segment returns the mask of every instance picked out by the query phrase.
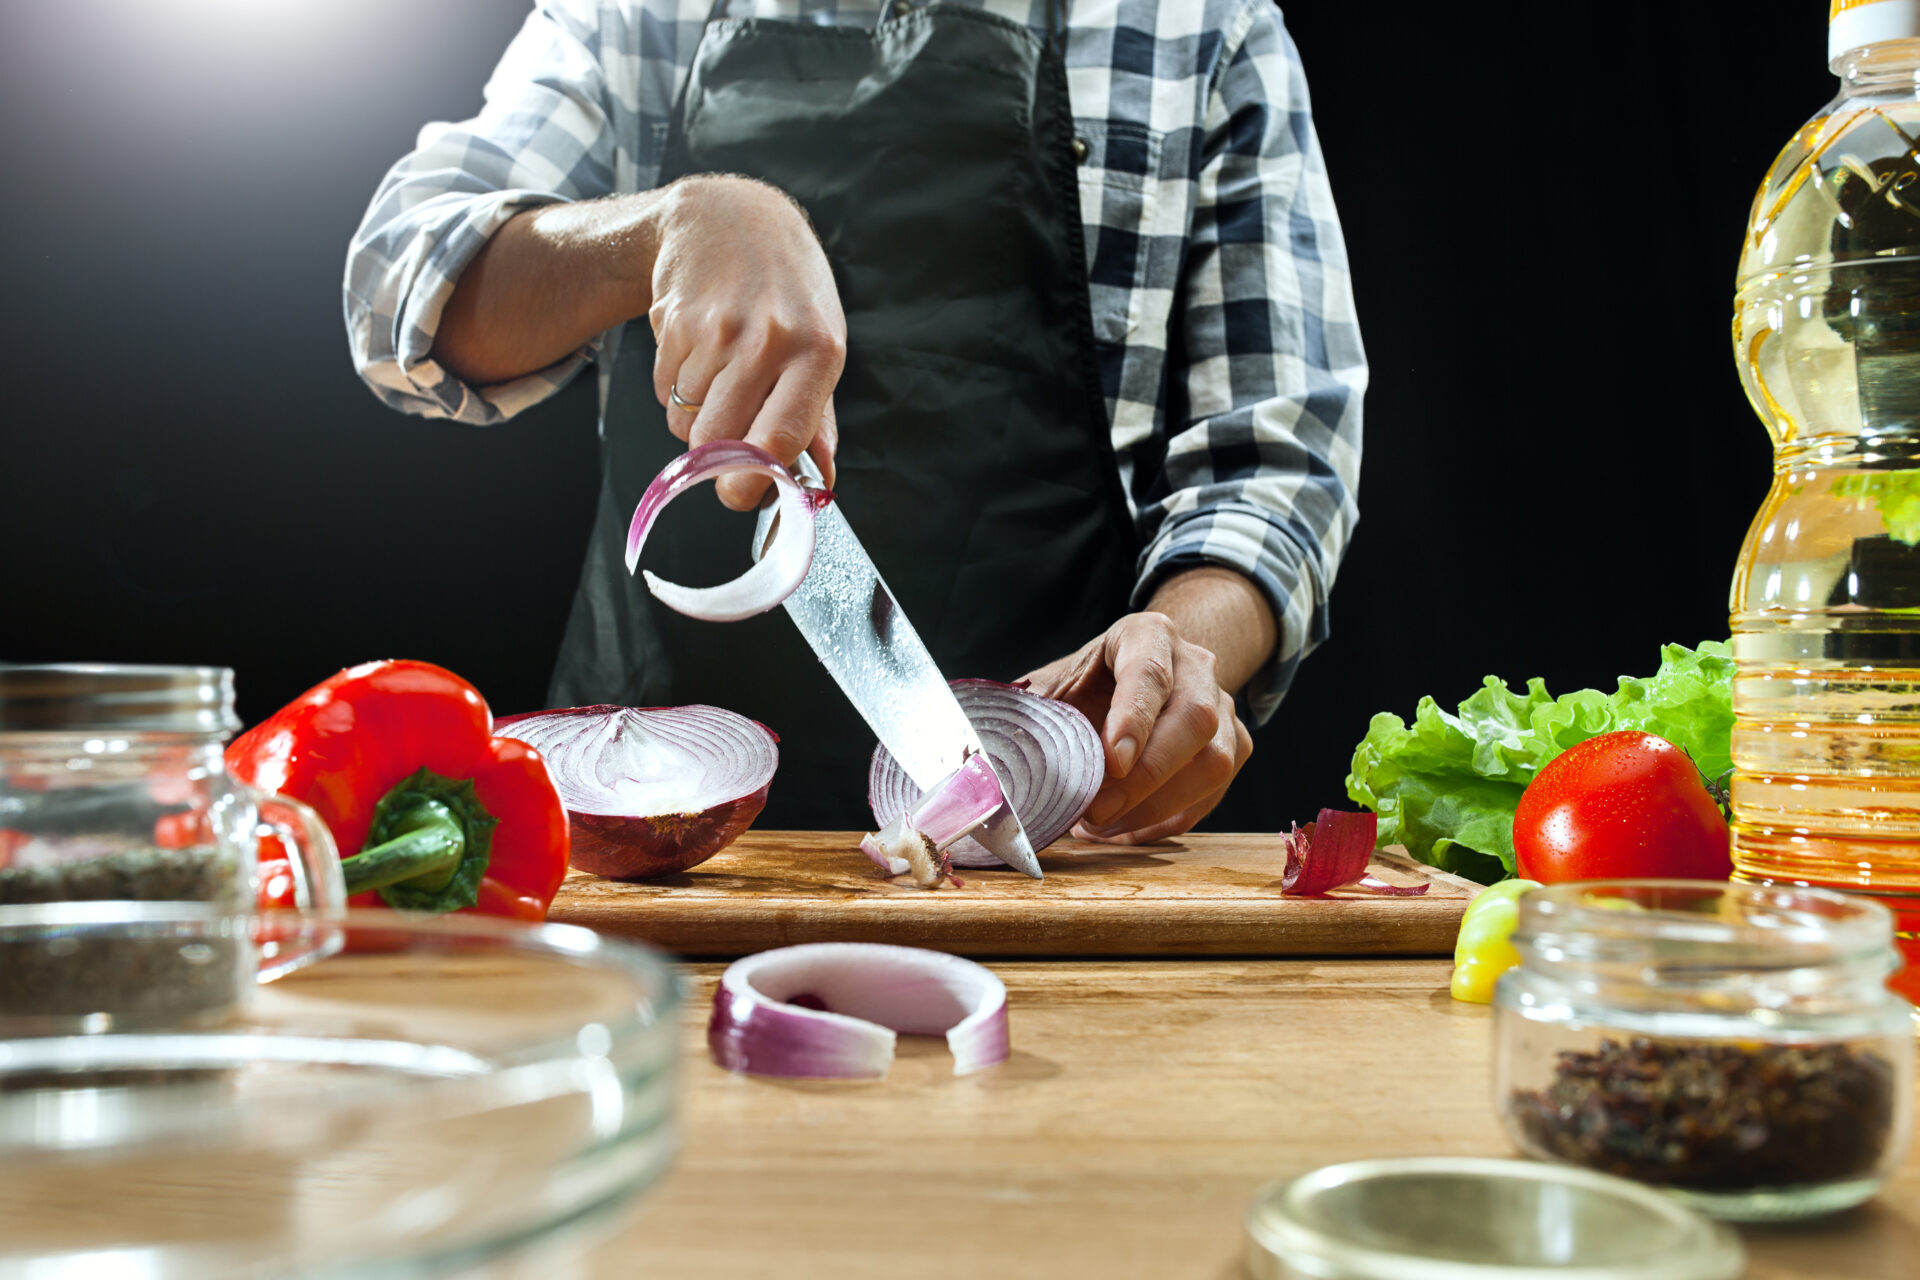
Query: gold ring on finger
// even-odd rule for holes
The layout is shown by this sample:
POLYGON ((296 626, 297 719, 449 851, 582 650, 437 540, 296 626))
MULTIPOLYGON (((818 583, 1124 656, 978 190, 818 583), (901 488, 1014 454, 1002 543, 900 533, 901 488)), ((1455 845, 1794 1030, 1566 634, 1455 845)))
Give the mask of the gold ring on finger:
POLYGON ((677 383, 670 387, 669 401, 673 406, 694 415, 701 407, 701 403, 688 400, 681 396, 677 389, 677 383))

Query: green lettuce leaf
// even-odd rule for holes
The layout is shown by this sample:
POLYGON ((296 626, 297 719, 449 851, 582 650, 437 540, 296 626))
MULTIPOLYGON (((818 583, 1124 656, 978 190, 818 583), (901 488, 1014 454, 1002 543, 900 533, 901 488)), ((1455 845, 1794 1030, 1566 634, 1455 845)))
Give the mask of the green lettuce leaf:
POLYGON ((1632 729, 1658 734, 1686 750, 1710 780, 1730 769, 1731 683, 1734 666, 1727 643, 1708 641, 1695 650, 1676 644, 1663 647, 1660 669, 1649 679, 1622 677, 1614 694, 1587 689, 1553 698, 1539 678, 1530 679, 1523 694, 1492 675, 1451 714, 1429 697, 1420 700, 1411 726, 1393 713, 1376 714, 1354 755, 1346 786, 1350 799, 1378 813, 1380 844, 1402 843, 1418 860, 1487 884, 1513 875, 1512 819, 1524 788, 1548 761, 1583 740, 1615 730, 1632 729))
POLYGON ((1920 544, 1920 470, 1908 470, 1859 472, 1833 481, 1831 492, 1834 496, 1853 497, 1860 506, 1871 500, 1880 513, 1884 527, 1893 539, 1909 547, 1920 544))

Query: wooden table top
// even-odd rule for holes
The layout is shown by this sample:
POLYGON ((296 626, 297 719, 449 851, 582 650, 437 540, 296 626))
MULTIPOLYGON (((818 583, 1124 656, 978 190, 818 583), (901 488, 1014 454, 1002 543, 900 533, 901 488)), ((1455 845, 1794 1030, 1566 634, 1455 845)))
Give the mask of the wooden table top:
MULTIPOLYGON (((706 1058, 703 1028, 720 965, 690 966, 683 1083, 684 1148, 673 1170, 580 1268, 591 1277, 889 1280, 950 1277, 1234 1280, 1242 1275, 1243 1213, 1261 1184, 1348 1159, 1433 1154, 1512 1155, 1490 1104, 1490 1010, 1449 999, 1446 961, 1397 959, 990 962, 1008 985, 1013 1057, 997 1069, 956 1079, 942 1041, 905 1038, 888 1080, 866 1084, 780 1081, 729 1075, 706 1058)), ((1920 1161, 1911 1157, 1874 1202, 1833 1219, 1802 1227, 1744 1230, 1753 1280, 1909 1280, 1920 1273, 1920 1161)))
POLYGON ((634 883, 570 874, 548 918, 654 944, 682 957, 722 958, 811 940, 901 942, 972 956, 1161 957, 1342 954, 1450 955, 1461 915, 1478 887, 1389 851, 1376 854, 1371 870, 1389 883, 1429 885, 1421 895, 1397 897, 1343 890, 1317 900, 1281 895, 1284 854, 1279 835, 1199 834, 1133 849, 1063 838, 1039 855, 1046 878, 1037 882, 1013 871, 962 872, 965 886, 928 891, 886 878, 858 850, 858 832, 750 831, 716 857, 684 873, 634 883))

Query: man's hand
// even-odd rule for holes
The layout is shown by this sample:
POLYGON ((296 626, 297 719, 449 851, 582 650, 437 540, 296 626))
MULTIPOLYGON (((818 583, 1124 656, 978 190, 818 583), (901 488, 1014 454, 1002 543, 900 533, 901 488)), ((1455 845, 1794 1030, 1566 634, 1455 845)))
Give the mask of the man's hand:
MULTIPOLYGON (((673 434, 693 445, 719 439, 745 439, 790 463, 807 450, 831 484, 837 435, 831 397, 844 363, 847 328, 827 260, 802 210, 774 186, 738 177, 702 176, 675 183, 662 210, 648 316, 658 344, 653 382, 673 434), (676 389, 681 398, 699 405, 697 412, 672 405, 669 393, 676 389)), ((717 481, 720 499, 734 509, 751 509, 770 483, 763 477, 737 472, 717 481)))
POLYGON ((1089 716, 1103 738, 1107 777, 1075 832, 1080 837, 1136 845, 1184 833, 1216 807, 1252 751, 1251 735, 1238 718, 1230 690, 1239 688, 1271 653, 1278 634, 1270 607, 1250 581, 1229 569, 1203 568, 1179 574, 1157 591, 1147 612, 1126 615, 1078 650, 1028 675, 1032 691, 1065 700, 1089 716))
POLYGON ((1231 696, 1218 685, 1214 654, 1181 638, 1172 620, 1162 613, 1128 614, 1078 651, 1029 675, 1032 690, 1073 704, 1099 727, 1105 746, 1108 776, 1074 834, 1126 844, 1142 843, 1186 832, 1217 805, 1251 751, 1251 737, 1236 715, 1231 696))
MULTIPOLYGON (((844 360, 847 329, 830 268, 801 208, 776 188, 742 177, 699 174, 648 192, 525 210, 502 226, 460 274, 436 332, 433 356, 459 377, 478 384, 500 383, 552 365, 602 332, 647 315, 658 345, 653 381, 672 433, 693 445, 716 439, 746 439, 790 464, 806 449, 831 482, 837 435, 831 400, 844 360), (697 412, 669 404, 675 385, 682 399, 699 406, 697 412)), ((716 487, 722 501, 738 510, 752 508, 769 483, 765 478, 739 473, 721 477, 716 487)))

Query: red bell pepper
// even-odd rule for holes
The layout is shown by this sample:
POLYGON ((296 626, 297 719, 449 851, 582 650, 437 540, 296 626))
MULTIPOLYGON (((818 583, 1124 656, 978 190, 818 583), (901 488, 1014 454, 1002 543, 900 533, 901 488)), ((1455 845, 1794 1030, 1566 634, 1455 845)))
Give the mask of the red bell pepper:
MULTIPOLYGON (((569 842, 566 813, 540 755, 518 740, 493 736, 491 710, 472 685, 437 665, 405 660, 368 663, 341 671, 236 739, 225 752, 230 772, 249 784, 303 801, 317 811, 335 836, 353 905, 387 905, 414 911, 468 910, 532 920, 542 919, 568 868, 569 842)), ((263 893, 289 877, 273 875, 275 861, 285 862, 268 841, 262 846, 263 893)))

